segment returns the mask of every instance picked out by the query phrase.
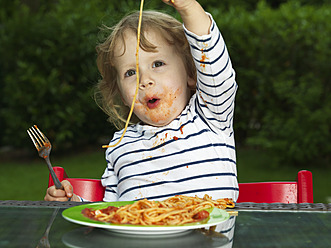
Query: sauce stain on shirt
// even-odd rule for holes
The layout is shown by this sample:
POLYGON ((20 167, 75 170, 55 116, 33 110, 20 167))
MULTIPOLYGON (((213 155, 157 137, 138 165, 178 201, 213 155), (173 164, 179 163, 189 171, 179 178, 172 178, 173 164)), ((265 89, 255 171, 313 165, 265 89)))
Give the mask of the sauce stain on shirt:
POLYGON ((209 46, 207 45, 209 44, 203 43, 204 48, 202 48, 201 48, 200 52, 201 50, 201 56, 200 63, 201 61, 200 68, 203 70, 201 71, 205 71, 206 67, 206 64, 204 63, 206 60, 210 60, 209 59, 204 52, 204 49, 205 49, 209 46))
POLYGON ((180 131, 182 135, 183 133, 183 129, 184 125, 183 124, 180 128, 180 131))
POLYGON ((207 106, 207 102, 206 101, 202 96, 201 90, 200 92, 199 90, 199 95, 201 99, 202 99, 205 104, 206 108, 207 106))
POLYGON ((168 133, 164 133, 166 134, 162 137, 159 137, 159 135, 156 136, 156 139, 153 143, 153 147, 157 147, 157 146, 161 145, 167 141, 168 140, 167 136, 168 138, 168 133))

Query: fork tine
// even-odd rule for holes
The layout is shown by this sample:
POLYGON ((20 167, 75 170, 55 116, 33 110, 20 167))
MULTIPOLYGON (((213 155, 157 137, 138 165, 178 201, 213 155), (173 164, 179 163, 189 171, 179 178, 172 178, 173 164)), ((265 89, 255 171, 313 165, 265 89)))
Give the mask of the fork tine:
POLYGON ((49 143, 49 141, 47 137, 38 129, 37 125, 32 126, 35 128, 36 131, 37 129, 38 135, 44 142, 42 143, 46 142, 49 143))
POLYGON ((32 133, 34 137, 35 137, 40 145, 41 146, 45 145, 44 144, 44 139, 43 141, 42 137, 37 131, 34 127, 31 127, 31 128, 33 132, 34 133, 32 133))
POLYGON ((33 129, 29 128, 27 131, 37 150, 39 150, 40 149, 42 145, 39 140, 37 136, 35 134, 33 129))
POLYGON ((31 132, 30 128, 27 130, 26 130, 28 133, 30 137, 30 138, 32 141, 37 150, 39 150, 40 146, 35 139, 32 134, 32 130, 31 132))
POLYGON ((44 141, 43 136, 41 132, 37 127, 36 125, 35 125, 30 128, 33 130, 34 136, 38 139, 39 143, 43 146, 45 143, 45 139, 44 141))

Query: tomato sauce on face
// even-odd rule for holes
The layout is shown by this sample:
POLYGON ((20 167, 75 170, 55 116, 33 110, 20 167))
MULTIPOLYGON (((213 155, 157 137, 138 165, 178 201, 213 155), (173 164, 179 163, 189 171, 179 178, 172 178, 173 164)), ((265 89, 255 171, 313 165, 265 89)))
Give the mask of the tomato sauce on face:
POLYGON ((157 125, 164 122, 169 123, 180 114, 174 103, 175 101, 182 92, 182 90, 178 89, 174 91, 167 87, 163 87, 162 93, 158 94, 153 94, 153 97, 146 97, 144 100, 146 103, 135 107, 135 112, 140 112, 145 118, 149 120, 149 124, 153 124, 157 125))

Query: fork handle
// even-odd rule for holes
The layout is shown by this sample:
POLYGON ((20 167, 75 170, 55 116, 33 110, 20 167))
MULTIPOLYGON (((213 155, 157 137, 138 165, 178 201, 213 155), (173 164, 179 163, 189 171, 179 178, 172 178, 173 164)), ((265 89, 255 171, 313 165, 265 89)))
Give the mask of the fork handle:
POLYGON ((45 157, 45 160, 47 164, 49 170, 55 186, 57 190, 58 189, 63 189, 63 187, 61 183, 56 175, 50 162, 49 156, 45 157))

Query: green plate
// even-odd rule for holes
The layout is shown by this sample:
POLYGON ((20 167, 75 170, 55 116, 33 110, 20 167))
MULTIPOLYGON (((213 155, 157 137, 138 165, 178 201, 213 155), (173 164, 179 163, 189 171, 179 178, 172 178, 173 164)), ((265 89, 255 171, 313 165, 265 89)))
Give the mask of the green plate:
POLYGON ((211 226, 218 225, 224 222, 229 219, 229 214, 225 210, 221 210, 217 208, 213 208, 209 209, 210 215, 208 219, 201 222, 198 222, 181 225, 173 226, 168 226, 150 225, 146 226, 125 224, 117 224, 107 223, 90 219, 86 217, 82 214, 82 210, 86 208, 91 208, 95 210, 100 209, 106 208, 109 206, 121 207, 122 206, 134 203, 134 201, 125 201, 123 202, 106 202, 86 204, 73 207, 67 209, 62 212, 62 216, 67 220, 74 223, 94 227, 101 228, 120 233, 139 235, 158 235, 173 234, 180 233, 192 230, 192 229, 203 228, 211 226))

